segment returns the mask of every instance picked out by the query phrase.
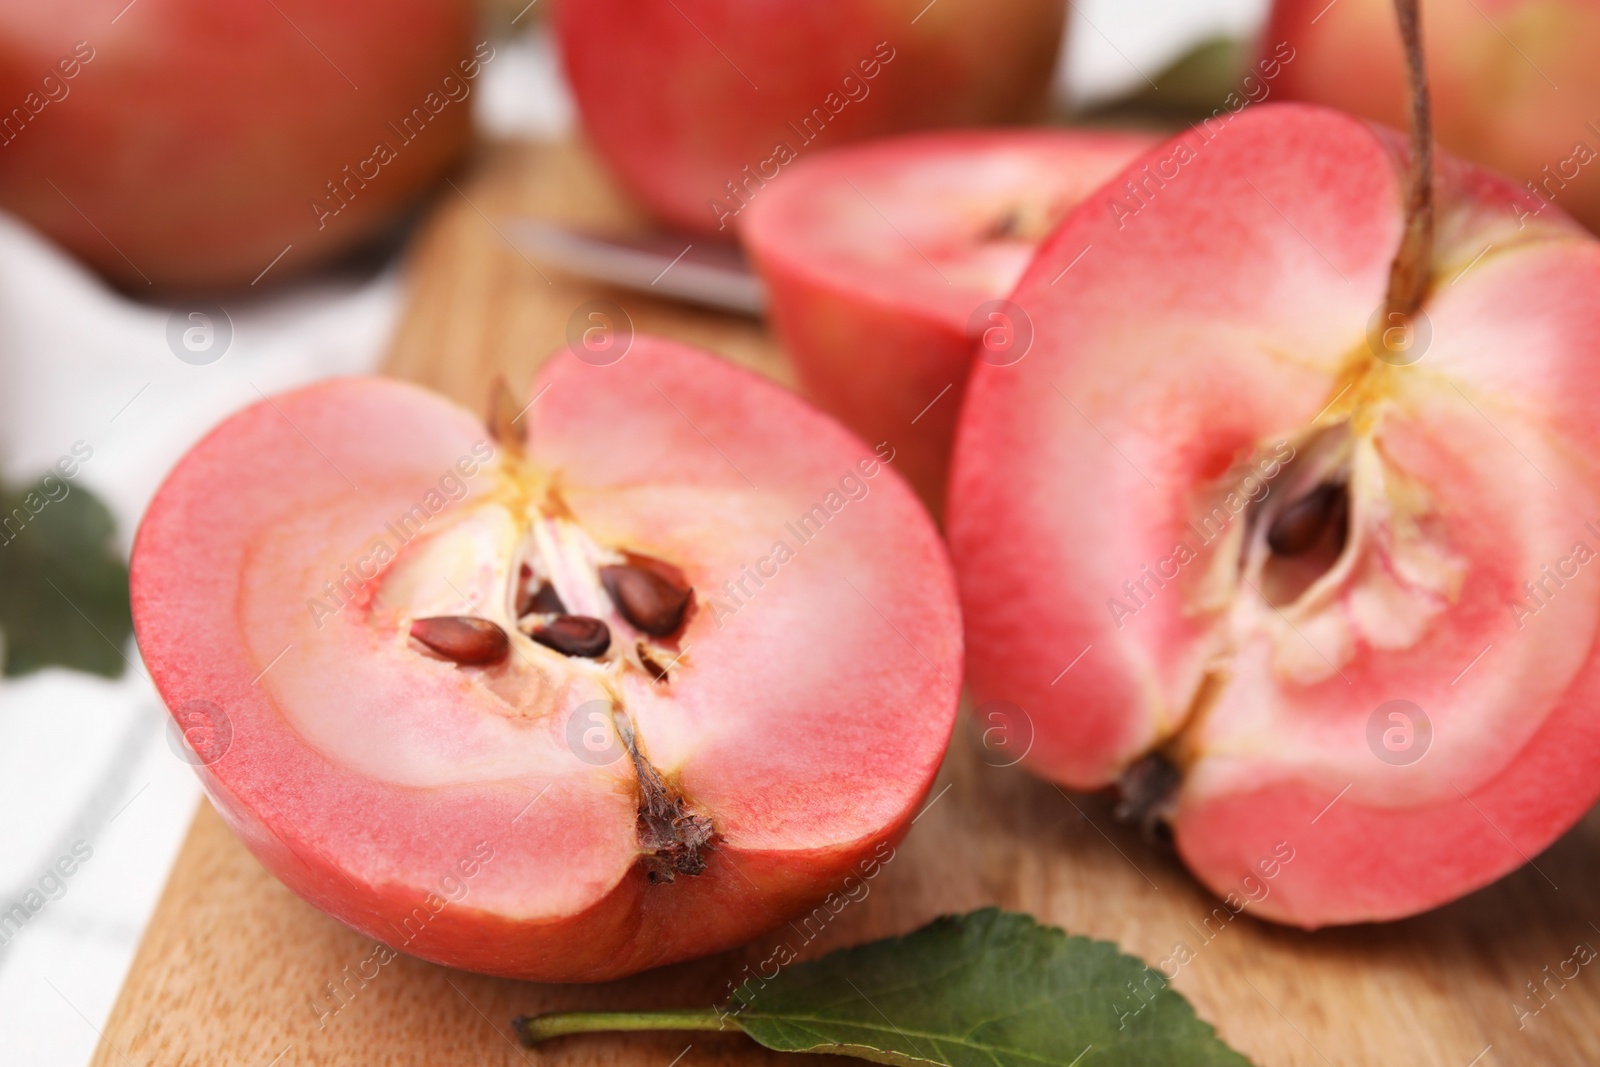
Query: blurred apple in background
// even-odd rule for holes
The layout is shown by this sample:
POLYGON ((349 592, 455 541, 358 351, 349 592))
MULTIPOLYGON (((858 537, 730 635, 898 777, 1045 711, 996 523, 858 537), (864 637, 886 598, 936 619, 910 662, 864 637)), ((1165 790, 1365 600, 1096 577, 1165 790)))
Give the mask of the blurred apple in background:
POLYGON ((916 129, 1014 122, 1039 117, 1060 46, 1066 0, 854 0, 824 5, 811 0, 687 0, 642 4, 632 0, 562 0, 554 15, 562 56, 588 137, 625 186, 661 218, 679 227, 731 237, 740 211, 786 166, 815 149, 916 129))
MULTIPOLYGON (((1455 152, 1533 186, 1531 191, 1544 202, 1553 202, 1592 229, 1600 229, 1600 107, 1600 4, 1592 0, 1423 0, 1422 21, 1432 92, 1436 140, 1455 152)), ((1277 0, 1263 40, 1267 50, 1286 40, 1297 52, 1294 62, 1285 66, 1277 87, 1283 98, 1327 104, 1403 129, 1406 124, 1406 99, 1400 43, 1391 0, 1277 0)), ((1536 200, 1528 210, 1543 210, 1536 200)))
POLYGON ((478 7, 469 0, 358 0, 335 4, 297 0, 0 0, 0 205, 63 245, 119 285, 135 293, 217 291, 248 286, 270 266, 272 282, 369 239, 463 154, 471 135, 469 98, 492 47, 473 44, 478 7))

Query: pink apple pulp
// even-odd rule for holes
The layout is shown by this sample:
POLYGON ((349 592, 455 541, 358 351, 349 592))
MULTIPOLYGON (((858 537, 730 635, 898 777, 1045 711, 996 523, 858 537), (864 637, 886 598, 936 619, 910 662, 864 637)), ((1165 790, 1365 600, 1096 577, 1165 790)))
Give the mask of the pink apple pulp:
POLYGON ((1513 207, 1530 199, 1512 183, 1449 157, 1439 160, 1431 288, 1410 323, 1384 319, 1385 291, 1403 226, 1407 156, 1401 136, 1329 110, 1286 104, 1255 107, 1217 129, 1188 131, 1139 162, 1167 179, 1138 203, 1112 182, 1084 201, 1046 243, 1012 297, 1036 325, 1034 348, 1013 366, 976 365, 958 433, 947 522, 965 612, 971 683, 979 700, 1014 703, 1036 728, 1029 765, 1052 780, 1084 790, 1122 782, 1132 804, 1171 828, 1179 852, 1204 883, 1262 916, 1307 927, 1402 917, 1451 900, 1525 863, 1582 815, 1600 793, 1600 572, 1593 568, 1600 511, 1600 244, 1555 210, 1520 228, 1513 207), (1052 284, 1072 261, 1074 284, 1052 284))
POLYGON ((228 419, 179 463, 149 508, 133 553, 135 632, 152 677, 180 726, 200 725, 199 772, 217 809, 267 868, 314 905, 389 946, 455 967, 545 981, 600 980, 740 944, 889 861, 937 769, 953 725, 962 648, 952 575, 934 529, 891 463, 788 392, 694 349, 641 335, 621 363, 597 367, 564 353, 546 365, 516 426, 532 425, 525 448, 493 441, 473 415, 418 387, 382 379, 334 380, 268 399, 228 419))
POLYGON ((892 441, 899 465, 936 516, 942 509, 950 449, 969 367, 975 358, 1006 362, 1026 347, 1030 324, 1014 320, 1003 300, 1021 277, 1038 244, 1071 208, 1157 140, 1150 134, 1053 129, 921 133, 822 153, 802 162, 750 207, 740 234, 770 292, 772 320, 808 395, 871 442, 892 441))

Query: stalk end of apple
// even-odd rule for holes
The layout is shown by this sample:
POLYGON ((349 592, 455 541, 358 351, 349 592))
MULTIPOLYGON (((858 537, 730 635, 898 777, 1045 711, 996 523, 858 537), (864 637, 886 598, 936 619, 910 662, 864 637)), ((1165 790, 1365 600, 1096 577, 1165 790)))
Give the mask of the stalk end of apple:
POLYGON ((1431 280, 1431 262, 1434 232, 1433 175, 1431 106, 1422 42, 1418 0, 1395 0, 1395 8, 1405 55, 1409 89, 1411 152, 1409 164, 1405 231, 1391 268, 1386 300, 1386 312, 1408 317, 1421 305, 1431 280))
POLYGON ((522 455, 527 438, 526 427, 520 423, 526 409, 519 406, 516 397, 503 374, 497 374, 491 386, 485 424, 495 442, 516 455, 522 455))

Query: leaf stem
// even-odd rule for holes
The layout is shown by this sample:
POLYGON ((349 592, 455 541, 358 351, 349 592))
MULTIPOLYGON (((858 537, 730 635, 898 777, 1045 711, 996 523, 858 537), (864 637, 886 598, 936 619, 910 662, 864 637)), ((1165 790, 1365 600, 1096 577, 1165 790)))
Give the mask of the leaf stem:
POLYGON ((515 1018, 513 1026, 525 1044, 531 1047, 551 1038, 572 1034, 609 1031, 686 1030, 715 1031, 740 1028, 733 1014, 711 1008, 645 1012, 627 1011, 556 1012, 515 1018))
POLYGON ((1424 57, 1418 0, 1393 0, 1404 50, 1410 97, 1411 156, 1406 204, 1405 232, 1391 267, 1386 303, 1388 312, 1409 316, 1420 306, 1431 279, 1431 262, 1434 231, 1433 172, 1430 96, 1424 57))

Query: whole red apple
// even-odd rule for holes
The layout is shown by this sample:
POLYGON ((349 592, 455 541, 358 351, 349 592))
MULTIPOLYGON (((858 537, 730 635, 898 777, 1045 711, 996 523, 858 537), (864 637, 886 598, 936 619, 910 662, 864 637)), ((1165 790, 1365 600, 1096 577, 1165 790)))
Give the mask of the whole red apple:
MULTIPOLYGON (((1455 152, 1524 183, 1539 199, 1515 209, 1531 216, 1552 202, 1592 229, 1600 229, 1600 66, 1595 60, 1600 44, 1600 4, 1592 0, 1425 0, 1421 5, 1436 140, 1455 152)), ((1392 0, 1277 0, 1263 39, 1268 48, 1285 41, 1296 50, 1295 61, 1285 67, 1276 89, 1284 98, 1326 104, 1401 128, 1407 121, 1404 69, 1392 0)))
POLYGON ((600 980, 745 942, 837 890, 857 893, 892 857, 936 773, 952 728, 960 682, 961 635, 952 574, 933 525, 893 467, 893 449, 870 447, 782 388, 689 347, 639 336, 620 361, 565 354, 546 364, 521 414, 512 402, 496 442, 473 415, 418 387, 382 379, 331 380, 264 401, 228 419, 181 461, 158 493, 139 529, 131 566, 134 622, 144 662, 185 737, 216 807, 267 868, 309 901, 387 945, 452 966, 539 980, 600 980))
POLYGON ((1065 0, 1011 0, 1003 5, 974 0, 858 0, 822 5, 804 0, 686 0, 643 4, 630 0, 561 0, 555 18, 564 64, 589 138, 626 187, 660 218, 685 229, 729 236, 742 209, 795 160, 819 148, 929 127, 994 124, 1026 119, 1038 112, 1059 51, 1065 0))
POLYGON ((1074 205, 1156 140, 1152 134, 1053 129, 943 131, 910 135, 824 152, 796 164, 791 174, 752 204, 739 232, 771 294, 771 318, 809 396, 869 440, 893 441, 899 468, 937 516, 942 512, 950 450, 969 366, 975 358, 1006 362, 1025 352, 1032 327, 1011 314, 1003 299, 1021 277, 1038 244, 1074 205))
POLYGON ((1402 917, 1453 899, 1529 861, 1590 808, 1600 791, 1600 419, 1600 244, 1554 207, 1520 228, 1514 209, 1532 200, 1512 182, 1446 156, 1435 174, 1437 226, 1425 296, 1409 328, 1386 317, 1390 275, 1407 221, 1408 149, 1396 133, 1325 108, 1271 103, 1178 136, 1129 168, 1139 187, 1113 180, 1082 202, 1045 244, 1011 298, 1035 323, 1034 348, 1010 366, 975 363, 958 432, 946 524, 962 593, 972 689, 1014 723, 1033 722, 1031 767, 1078 789, 1121 783, 1130 809, 1172 830, 1179 854, 1231 908, 1306 927, 1402 917), (1072 285, 1052 283, 1073 262, 1072 285))
POLYGON ((476 5, 468 0, 406 0, 329 4, 298 0, 5 0, 0 3, 0 204, 133 293, 218 291, 276 280, 367 240, 462 154, 470 138, 469 96, 493 47, 474 44, 476 5))

